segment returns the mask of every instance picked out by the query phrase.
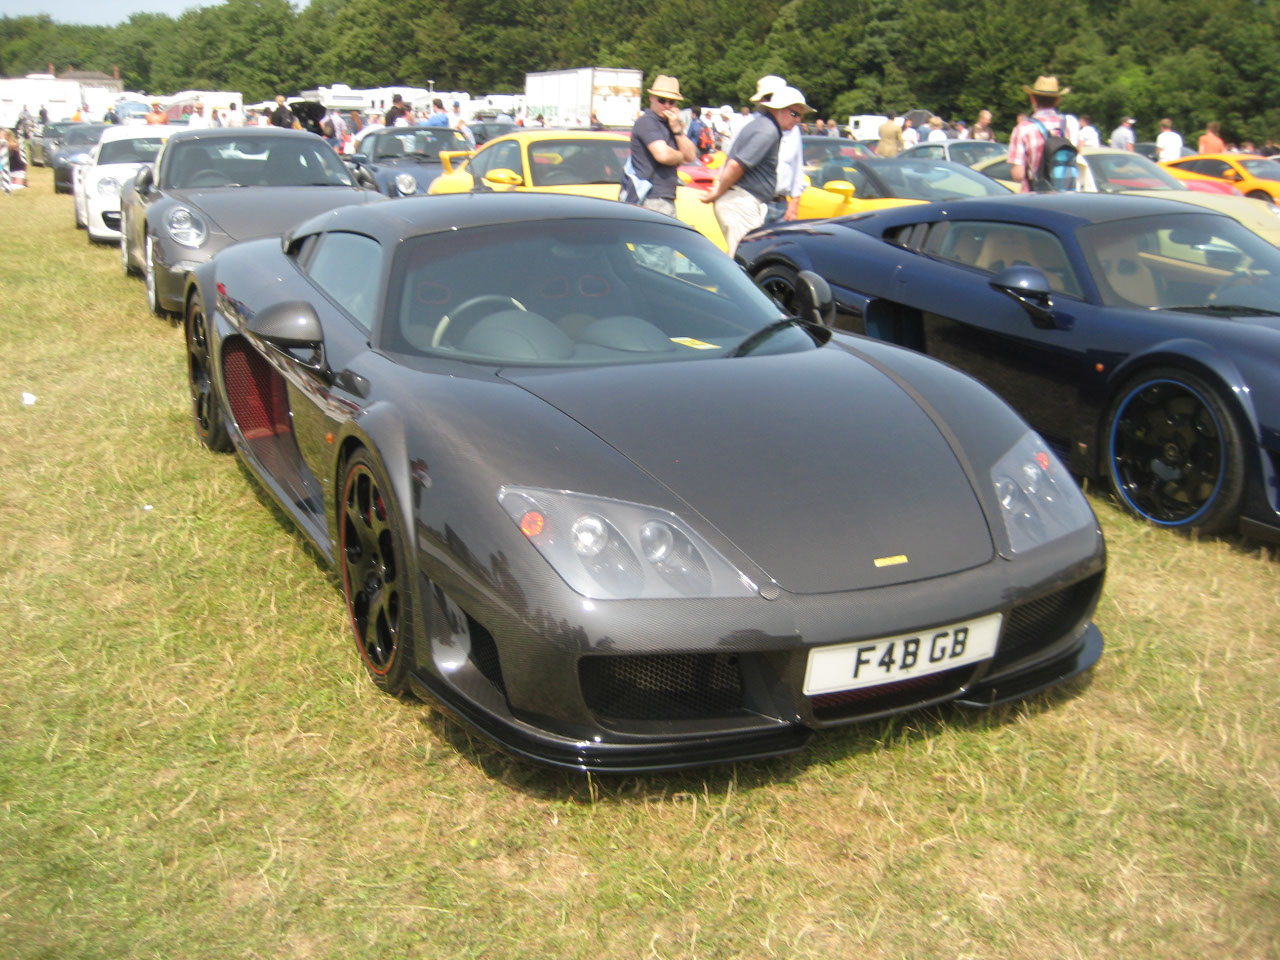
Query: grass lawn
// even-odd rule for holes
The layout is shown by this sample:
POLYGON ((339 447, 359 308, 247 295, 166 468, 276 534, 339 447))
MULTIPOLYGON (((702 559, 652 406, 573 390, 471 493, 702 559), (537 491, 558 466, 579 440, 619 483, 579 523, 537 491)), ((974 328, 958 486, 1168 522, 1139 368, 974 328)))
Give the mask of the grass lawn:
POLYGON ((1248 541, 1192 541, 1135 523, 1103 498, 1093 498, 1111 549, 1108 581, 1098 616, 1108 649, 1092 675, 1038 700, 980 715, 944 710, 824 733, 794 757, 649 778, 594 779, 538 769, 508 758, 425 705, 377 694, 354 654, 336 581, 234 458, 204 453, 190 429, 181 330, 147 313, 141 282, 122 276, 116 248, 89 246, 45 168, 32 170, 32 187, 0 203, 0 958, 812 958, 1274 958, 1280 956, 1280 561, 1248 541))

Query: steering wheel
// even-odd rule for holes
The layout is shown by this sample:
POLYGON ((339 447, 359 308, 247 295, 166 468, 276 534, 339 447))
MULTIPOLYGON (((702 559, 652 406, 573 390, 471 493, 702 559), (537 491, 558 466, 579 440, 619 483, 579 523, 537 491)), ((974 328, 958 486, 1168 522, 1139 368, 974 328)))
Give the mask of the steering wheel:
POLYGON ((189 187, 212 186, 224 186, 229 182, 227 176, 222 172, 211 168, 207 168, 196 172, 189 179, 189 187))
MULTIPOLYGON (((462 303, 450 313, 443 316, 437 325, 432 337, 431 346, 437 348, 443 345, 444 335, 450 327, 451 321, 456 320, 465 312, 473 307, 485 304, 491 304, 498 308, 513 307, 518 310, 527 312, 527 308, 517 300, 508 296, 496 295, 480 295, 468 299, 462 303)), ((496 312, 496 309, 488 312, 496 312)))
POLYGON ((1218 283, 1208 297, 1209 302, 1216 302, 1219 297, 1235 287, 1246 284, 1251 285, 1256 285, 1258 278, 1250 269, 1246 268, 1236 271, 1218 283))

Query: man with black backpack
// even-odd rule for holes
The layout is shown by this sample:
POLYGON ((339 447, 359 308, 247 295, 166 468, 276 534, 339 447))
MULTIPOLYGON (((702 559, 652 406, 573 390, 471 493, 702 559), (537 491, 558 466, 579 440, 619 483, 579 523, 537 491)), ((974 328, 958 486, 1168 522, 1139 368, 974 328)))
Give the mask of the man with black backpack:
POLYGON ((1039 76, 1032 87, 1024 85, 1022 89, 1029 95, 1032 114, 1015 128, 1011 136, 1008 156, 1012 178, 1022 184, 1022 192, 1072 191, 1076 189, 1077 172, 1076 161, 1078 152, 1075 141, 1079 131, 1072 130, 1071 118, 1058 112, 1058 106, 1062 97, 1070 92, 1070 88, 1060 88, 1057 76, 1039 76))

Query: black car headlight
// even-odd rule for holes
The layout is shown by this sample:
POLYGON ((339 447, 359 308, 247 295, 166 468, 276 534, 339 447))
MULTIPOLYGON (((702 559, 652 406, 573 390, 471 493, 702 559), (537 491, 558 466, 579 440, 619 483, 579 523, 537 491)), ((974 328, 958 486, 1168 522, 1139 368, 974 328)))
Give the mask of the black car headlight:
POLYGON ((208 231, 204 219, 198 214, 185 206, 176 206, 169 211, 166 217, 166 228, 169 235, 176 243, 189 247, 199 247, 206 240, 208 231))
POLYGON ((418 186, 415 177, 407 173, 400 173, 395 176, 394 180, 394 184, 398 192, 403 195, 411 195, 416 194, 418 186))
POLYGON ((1097 525, 1089 504, 1064 466, 1035 432, 1029 431, 992 467, 991 476, 1012 552, 1016 554, 1040 546, 1087 527, 1097 525))
POLYGON ((622 599, 700 597, 743 597, 755 595, 758 587, 672 512, 640 504, 584 494, 504 484, 498 492, 499 502, 529 541, 573 590, 591 599, 622 599))

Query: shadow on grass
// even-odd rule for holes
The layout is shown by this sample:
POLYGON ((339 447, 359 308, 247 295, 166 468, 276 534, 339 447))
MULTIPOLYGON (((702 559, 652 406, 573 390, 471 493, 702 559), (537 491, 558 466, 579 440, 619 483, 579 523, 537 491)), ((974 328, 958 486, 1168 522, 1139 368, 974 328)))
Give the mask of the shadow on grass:
MULTIPOLYGON (((991 730, 1057 709, 1061 705, 1082 695, 1092 683, 1092 670, 1027 699, 982 710, 945 704, 874 721, 816 731, 806 746, 795 753, 765 760, 719 764, 647 775, 572 772, 544 767, 507 753, 437 706, 428 709, 420 721, 438 741, 448 744, 495 783, 537 799, 583 803, 629 803, 649 801, 678 794, 723 793, 731 788, 740 791, 786 782, 799 776, 812 767, 830 764, 931 739, 947 729, 991 730)), ((405 706, 421 710, 420 702, 406 697, 405 706)))

